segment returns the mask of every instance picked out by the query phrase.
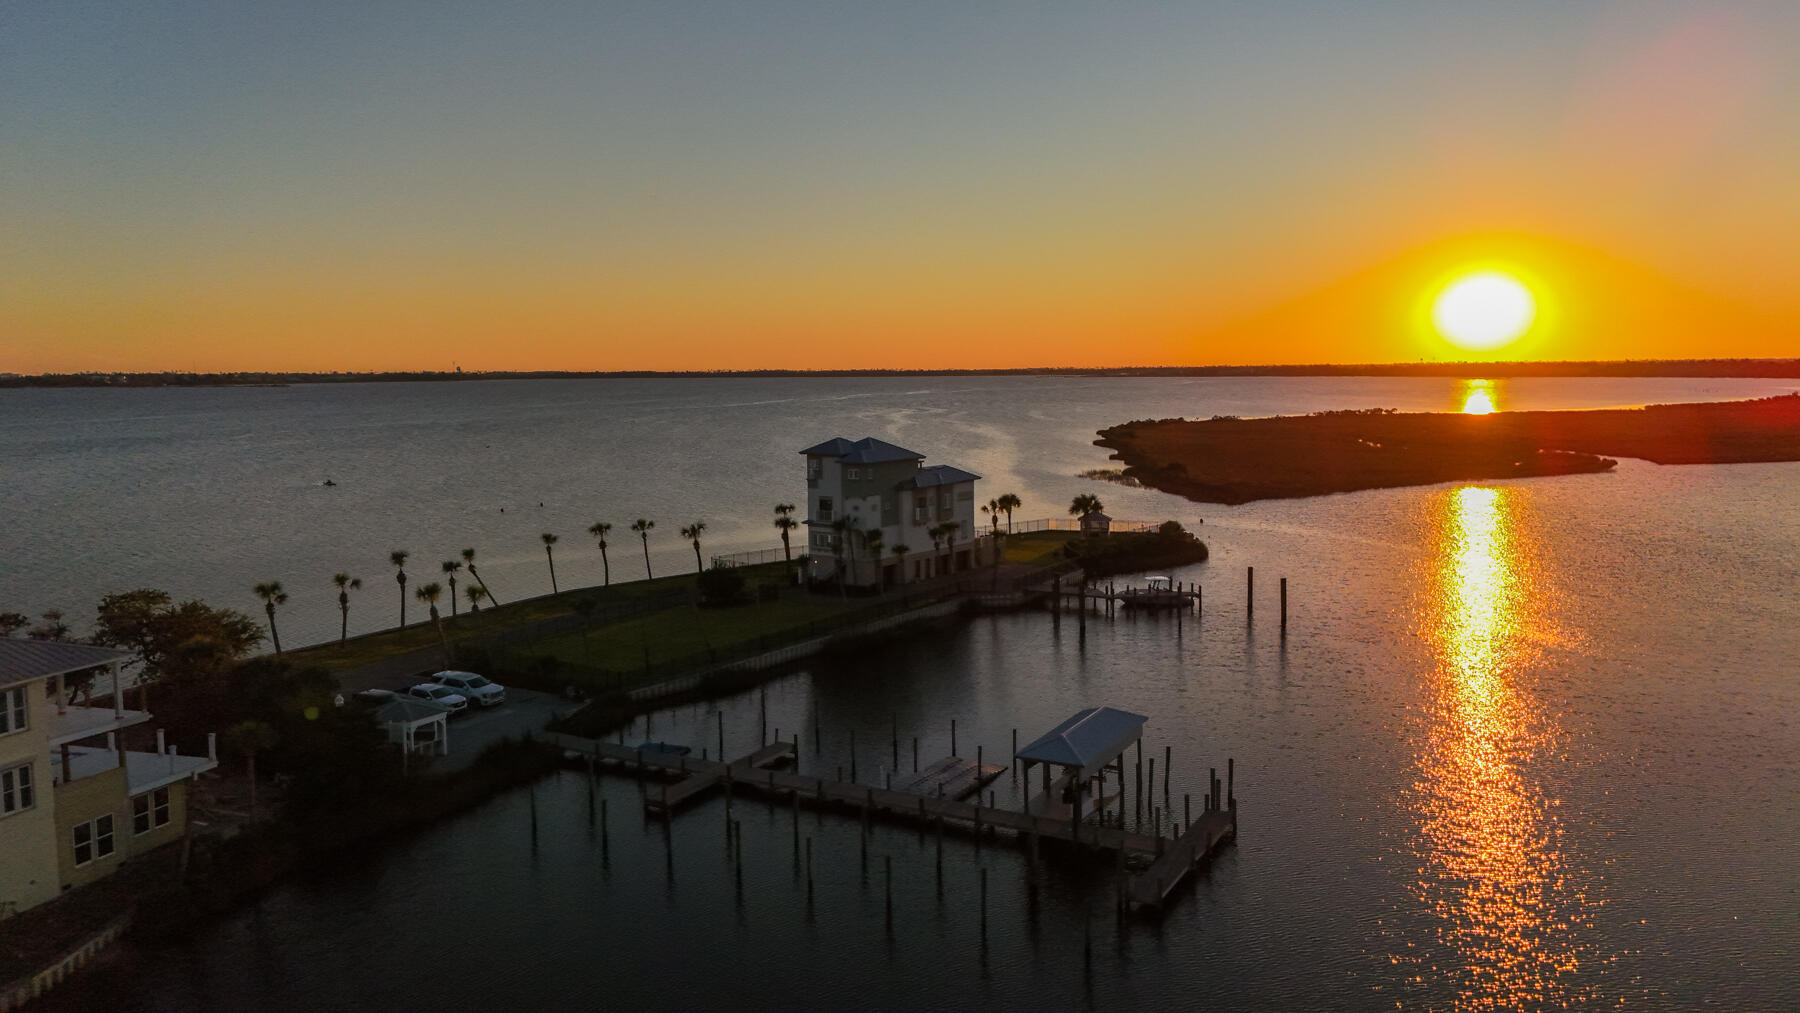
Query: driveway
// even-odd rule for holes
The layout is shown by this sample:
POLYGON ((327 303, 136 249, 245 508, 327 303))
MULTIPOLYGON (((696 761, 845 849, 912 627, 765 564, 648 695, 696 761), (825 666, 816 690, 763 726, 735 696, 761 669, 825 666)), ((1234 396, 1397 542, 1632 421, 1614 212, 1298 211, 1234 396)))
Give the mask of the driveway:
POLYGON ((466 768, 490 745, 506 738, 518 738, 528 732, 538 735, 553 718, 580 705, 552 694, 508 687, 506 704, 496 708, 472 711, 450 719, 448 733, 449 755, 435 758, 432 767, 434 771, 449 772, 466 768))

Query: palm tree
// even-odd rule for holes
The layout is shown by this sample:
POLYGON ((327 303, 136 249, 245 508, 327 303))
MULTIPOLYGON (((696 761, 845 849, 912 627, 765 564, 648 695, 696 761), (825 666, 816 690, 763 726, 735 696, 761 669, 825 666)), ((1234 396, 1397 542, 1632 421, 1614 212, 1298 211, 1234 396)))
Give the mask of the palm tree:
POLYGON ((441 617, 437 606, 444 589, 436 582, 429 582, 415 589, 415 596, 421 601, 427 604, 430 617, 439 635, 444 655, 444 661, 447 668, 450 663, 450 648, 441 621, 441 617))
POLYGON ((998 519, 1002 509, 997 498, 989 500, 989 503, 981 507, 981 511, 985 514, 989 515, 993 534, 998 535, 998 519))
POLYGON ((275 618, 276 605, 284 603, 289 599, 278 580, 256 584, 252 592, 264 601, 274 649, 277 655, 282 654, 275 618))
POLYGON ((410 554, 404 550, 395 550, 390 553, 390 561, 397 569, 396 579, 400 589, 400 629, 404 629, 406 625, 406 590, 407 576, 403 567, 410 554))
POLYGON ((470 574, 480 586, 486 599, 497 605, 497 599, 491 594, 491 590, 487 588, 485 581, 479 574, 474 561, 476 553, 474 548, 464 548, 461 552, 461 556, 470 574))
POLYGON ((610 568, 607 553, 608 544, 607 537, 612 527, 611 523, 597 522, 587 529, 589 534, 595 537, 603 560, 603 586, 610 586, 610 568))
POLYGON ((942 543, 946 533, 946 529, 944 524, 937 524, 928 529, 927 533, 931 537, 933 545, 933 559, 934 563, 938 553, 942 548, 942 543))
POLYGON ((1090 494, 1082 494, 1074 497, 1071 502, 1069 509, 1070 514, 1078 517, 1103 510, 1103 505, 1097 496, 1090 494))
POLYGON ((559 593, 555 576, 552 547, 558 540, 558 536, 550 533, 542 533, 540 537, 544 545, 549 566, 550 576, 552 582, 553 594, 559 593))
POLYGON ((697 572, 703 572, 704 566, 702 561, 700 537, 706 529, 705 523, 698 521, 688 526, 684 526, 680 530, 681 536, 690 540, 696 556, 697 572))
POLYGON ((854 566, 853 550, 848 537, 851 527, 851 518, 841 514, 829 524, 832 531, 832 546, 837 565, 835 576, 841 588, 846 584, 846 555, 852 556, 848 566, 854 566))
POLYGON ((277 743, 276 731, 269 725, 261 721, 247 720, 234 725, 225 732, 227 748, 245 755, 249 785, 250 819, 255 821, 257 809, 257 795, 256 754, 271 748, 277 743))
POLYGON ((777 504, 774 509, 776 516, 774 524, 779 529, 784 551, 784 560, 788 569, 791 573, 792 563, 790 540, 790 532, 800 526, 801 522, 793 518, 792 514, 796 508, 794 504, 777 504))
POLYGON ((884 588, 885 582, 882 578, 880 561, 883 538, 882 532, 878 529, 872 529, 862 535, 862 541, 877 569, 878 590, 884 588))
POLYGON ((488 592, 482 587, 478 585, 469 585, 465 587, 464 592, 470 603, 471 615, 477 614, 479 610, 479 603, 483 598, 488 596, 488 592))
POLYGON ((906 583, 906 573, 904 565, 906 555, 911 551, 909 546, 901 543, 893 546, 889 551, 895 556, 896 560, 900 583, 906 583))
POLYGON ((654 528, 654 522, 640 517, 629 526, 632 531, 639 534, 643 545, 643 549, 646 566, 647 579, 654 579, 647 547, 648 531, 654 528))
POLYGON ((453 619, 457 617, 457 584, 456 573, 462 569, 463 564, 455 560, 447 560, 442 562, 441 567, 449 586, 448 595, 453 610, 453 619))
POLYGON ((352 578, 346 573, 341 572, 333 575, 332 580, 339 590, 338 600, 341 614, 341 623, 340 642, 347 640, 347 622, 350 590, 360 589, 362 585, 360 578, 352 578))
POLYGON ((940 526, 943 530, 946 560, 945 573, 951 572, 952 567, 952 556, 954 548, 954 539, 960 527, 960 522, 954 521, 946 521, 940 526))
POLYGON ((1000 495, 995 501, 999 509, 1007 515, 1008 527, 1008 534, 1012 534, 1012 520, 1014 510, 1022 506, 1022 502, 1019 496, 1010 492, 1000 495))

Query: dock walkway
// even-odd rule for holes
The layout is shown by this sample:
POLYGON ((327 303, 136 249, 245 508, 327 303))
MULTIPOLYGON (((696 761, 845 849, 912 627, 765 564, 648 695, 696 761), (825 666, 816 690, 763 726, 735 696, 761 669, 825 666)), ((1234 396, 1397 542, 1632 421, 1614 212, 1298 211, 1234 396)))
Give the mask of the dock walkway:
POLYGON ((858 810, 865 819, 876 815, 928 825, 951 826, 977 834, 1006 831, 1035 849, 1038 840, 1059 841, 1094 849, 1152 858, 1152 864, 1123 888, 1122 902, 1134 910, 1159 910, 1174 887, 1193 869, 1236 835, 1235 809, 1209 809, 1175 839, 1071 820, 1066 802, 1057 816, 980 805, 978 791, 1009 768, 997 765, 977 765, 954 756, 937 761, 890 789, 812 776, 778 768, 796 760, 796 747, 792 741, 776 742, 729 763, 661 752, 647 752, 620 744, 552 732, 547 739, 559 748, 645 779, 664 780, 660 788, 646 793, 646 808, 668 817, 674 809, 718 786, 823 806, 831 805, 858 810), (955 784, 962 797, 954 797, 949 786, 940 797, 937 786, 955 784))

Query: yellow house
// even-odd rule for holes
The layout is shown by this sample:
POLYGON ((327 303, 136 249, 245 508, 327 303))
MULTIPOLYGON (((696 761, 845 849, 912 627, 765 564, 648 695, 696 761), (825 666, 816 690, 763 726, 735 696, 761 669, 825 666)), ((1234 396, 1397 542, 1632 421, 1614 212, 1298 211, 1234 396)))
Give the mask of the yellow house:
POLYGON ((37 905, 68 889, 108 875, 128 859, 184 835, 187 824, 187 785, 195 775, 218 766, 214 757, 181 756, 164 747, 160 731, 156 753, 125 750, 119 732, 152 719, 150 713, 124 709, 118 671, 128 654, 89 645, 0 638, 0 919, 37 905), (67 675, 104 668, 112 684, 111 707, 73 706, 68 699, 67 675))

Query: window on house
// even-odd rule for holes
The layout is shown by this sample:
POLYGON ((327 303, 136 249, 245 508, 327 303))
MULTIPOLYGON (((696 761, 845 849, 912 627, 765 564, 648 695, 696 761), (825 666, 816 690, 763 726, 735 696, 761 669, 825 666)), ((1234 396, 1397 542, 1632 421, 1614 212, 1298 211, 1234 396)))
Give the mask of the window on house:
POLYGON ((0 770, 0 816, 5 816, 23 810, 32 808, 34 804, 34 792, 32 776, 32 766, 29 762, 22 765, 0 770))
POLYGON ((170 810, 169 789, 165 787, 133 799, 133 835, 141 835, 168 824, 170 820, 170 810))
POLYGON ((861 473, 860 469, 852 467, 848 469, 847 477, 851 480, 856 480, 860 478, 861 473))
POLYGON ((817 520, 828 523, 833 519, 834 503, 832 497, 821 497, 818 502, 818 507, 819 515, 817 520))
POLYGON ((940 495, 940 504, 941 508, 947 510, 953 506, 952 493, 948 490, 944 490, 940 495))
POLYGON ((83 866, 99 858, 106 858, 114 853, 114 831, 112 814, 107 814, 88 822, 75 825, 72 832, 73 848, 76 867, 83 866))
POLYGON ((24 685, 0 692, 0 735, 25 729, 28 725, 29 707, 27 694, 24 685))

